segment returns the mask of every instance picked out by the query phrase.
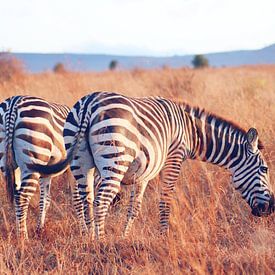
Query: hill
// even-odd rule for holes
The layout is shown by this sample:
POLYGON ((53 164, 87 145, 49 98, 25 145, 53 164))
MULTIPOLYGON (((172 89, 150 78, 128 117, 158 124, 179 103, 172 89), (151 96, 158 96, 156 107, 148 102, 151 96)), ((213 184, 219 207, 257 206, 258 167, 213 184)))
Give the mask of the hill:
MULTIPOLYGON (((70 53, 62 54, 51 54, 29 53, 14 53, 13 55, 24 62, 28 71, 33 72, 39 72, 52 69, 56 63, 60 62, 66 65, 69 69, 77 71, 103 71, 108 69, 109 65, 112 60, 117 60, 121 69, 143 68, 147 69, 158 68, 165 66, 175 68, 191 66, 191 60, 193 59, 193 55, 163 57, 141 56, 125 56, 96 54, 74 54, 70 53)), ((247 50, 227 52, 205 54, 209 61, 211 66, 219 67, 228 66, 253 65, 266 64, 275 64, 275 44, 258 50, 247 50)))

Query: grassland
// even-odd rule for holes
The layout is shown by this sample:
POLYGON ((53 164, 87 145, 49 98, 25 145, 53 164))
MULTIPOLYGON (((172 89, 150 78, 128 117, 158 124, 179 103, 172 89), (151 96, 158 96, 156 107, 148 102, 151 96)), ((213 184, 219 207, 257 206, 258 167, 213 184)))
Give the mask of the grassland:
MULTIPOLYGON (((23 245, 17 243, 15 232, 15 217, 13 209, 7 201, 4 183, 1 179, 0 206, 0 273, 5 274, 66 274, 226 274, 275 274, 275 225, 274 216, 262 219, 253 217, 250 213, 250 209, 230 184, 230 175, 224 169, 195 161, 185 161, 175 194, 169 234, 166 239, 158 234, 158 218, 159 179, 153 180, 147 189, 141 215, 137 221, 129 238, 123 240, 120 236, 123 224, 125 220, 129 189, 124 188, 122 201, 112 208, 107 219, 107 240, 103 243, 92 242, 86 237, 80 235, 77 223, 72 206, 70 185, 66 175, 61 176, 52 183, 52 194, 53 202, 47 217, 46 229, 42 237, 35 236, 36 221, 38 216, 38 194, 32 201, 28 218, 29 241, 23 245)), ((265 146, 264 153, 269 165, 272 186, 275 190, 275 67, 271 66, 249 67, 196 70, 186 69, 173 70, 168 68, 160 70, 148 71, 141 70, 95 73, 76 73, 56 74, 50 73, 21 75, 0 84, 0 101, 14 94, 29 94, 39 96, 49 100, 67 104, 71 106, 80 98, 91 91, 102 90, 116 91, 132 96, 160 95, 177 100, 184 100, 193 105, 197 105, 237 123, 246 129, 256 127, 265 146)))

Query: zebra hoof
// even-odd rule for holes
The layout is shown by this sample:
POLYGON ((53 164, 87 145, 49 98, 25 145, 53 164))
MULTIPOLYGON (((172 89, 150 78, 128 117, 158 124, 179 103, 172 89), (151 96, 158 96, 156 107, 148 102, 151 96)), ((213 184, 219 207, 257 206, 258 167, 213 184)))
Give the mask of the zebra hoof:
POLYGON ((20 242, 21 243, 25 243, 23 242, 28 241, 28 233, 26 232, 21 232, 18 234, 18 238, 20 242))
POLYGON ((122 237, 122 239, 127 239, 129 236, 129 232, 123 232, 122 237))
POLYGON ((84 237, 89 235, 89 232, 87 228, 86 228, 84 229, 83 229, 80 231, 82 236, 84 236, 84 237))
POLYGON ((40 237, 42 236, 44 231, 45 231, 44 228, 39 227, 38 226, 36 230, 36 234, 39 238, 40 237))
POLYGON ((99 236, 95 236, 97 237, 93 239, 101 243, 105 243, 106 241, 106 236, 105 235, 101 235, 99 236))
POLYGON ((164 238, 167 238, 169 234, 169 233, 168 229, 161 229, 160 232, 160 236, 164 238))
POLYGON ((95 234, 91 232, 89 232, 87 236, 89 240, 90 241, 94 241, 95 239, 95 234))

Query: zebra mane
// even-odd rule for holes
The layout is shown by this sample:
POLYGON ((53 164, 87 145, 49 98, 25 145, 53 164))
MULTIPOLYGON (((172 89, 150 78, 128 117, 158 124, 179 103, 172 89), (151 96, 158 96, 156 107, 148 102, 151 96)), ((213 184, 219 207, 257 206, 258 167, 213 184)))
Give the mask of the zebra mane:
MULTIPOLYGON (((215 114, 205 110, 204 108, 201 108, 197 106, 192 106, 187 103, 183 102, 179 102, 180 107, 186 112, 193 115, 195 117, 199 119, 204 118, 206 122, 210 124, 212 121, 214 119, 225 127, 229 127, 231 129, 235 132, 241 133, 242 136, 246 137, 247 131, 239 125, 237 123, 233 122, 215 114)), ((260 150, 264 149, 264 145, 259 138, 258 145, 258 149, 260 150)))

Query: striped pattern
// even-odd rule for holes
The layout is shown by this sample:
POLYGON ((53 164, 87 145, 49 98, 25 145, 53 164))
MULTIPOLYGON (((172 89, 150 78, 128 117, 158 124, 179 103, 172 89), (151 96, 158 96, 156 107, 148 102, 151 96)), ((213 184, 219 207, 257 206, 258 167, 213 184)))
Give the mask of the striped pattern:
POLYGON ((54 103, 50 103, 40 98, 29 96, 13 96, 0 104, 0 167, 5 176, 8 190, 11 201, 15 203, 17 232, 18 236, 24 238, 28 238, 26 224, 27 212, 30 200, 34 193, 40 181, 40 212, 38 224, 38 231, 42 229, 44 225, 46 212, 50 204, 50 187, 52 175, 41 177, 40 173, 34 170, 32 165, 36 163, 46 165, 55 163, 61 160, 65 155, 64 141, 62 133, 65 120, 69 111, 68 107, 54 103))
POLYGON ((186 104, 178 104, 163 98, 132 98, 113 93, 99 92, 85 96, 75 104, 68 116, 64 128, 64 136, 68 158, 57 164, 46 167, 37 165, 37 169, 46 173, 56 172, 64 168, 71 160, 71 169, 78 184, 80 198, 78 211, 84 209, 87 226, 93 229, 93 218, 94 220, 96 236, 101 239, 104 235, 104 224, 109 205, 119 191, 122 184, 134 184, 136 191, 132 193, 124 233, 126 237, 140 211, 143 195, 149 180, 153 179, 157 174, 161 172, 162 186, 160 205, 160 217, 161 231, 166 232, 168 228, 168 222, 173 191, 181 169, 182 164, 185 159, 196 159, 216 164, 231 171, 234 185, 251 207, 254 215, 267 215, 274 211, 274 197, 269 186, 269 178, 267 165, 259 149, 258 135, 256 130, 252 128, 247 132, 232 123, 197 108, 193 108, 186 104), (95 174, 100 176, 99 187, 94 198, 94 187, 93 183, 95 174))

